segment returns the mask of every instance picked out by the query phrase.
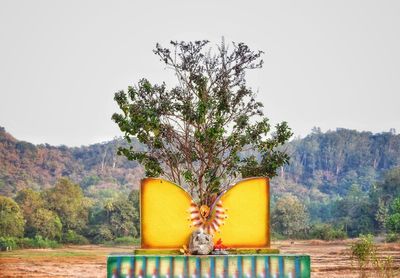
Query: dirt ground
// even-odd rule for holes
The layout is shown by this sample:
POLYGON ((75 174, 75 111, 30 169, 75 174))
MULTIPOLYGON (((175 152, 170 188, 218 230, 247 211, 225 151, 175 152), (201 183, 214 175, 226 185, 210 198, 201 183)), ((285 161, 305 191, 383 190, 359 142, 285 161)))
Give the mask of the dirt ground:
MULTIPOLYGON (((34 249, 20 250, 9 252, 0 252, 0 277, 105 277, 106 273, 106 258, 108 254, 122 252, 124 253, 132 251, 133 247, 107 247, 91 245, 85 246, 67 246, 63 248, 55 249, 34 249)), ((312 277, 359 277, 356 266, 351 263, 348 253, 348 247, 351 241, 340 241, 328 242, 312 240, 313 241, 278 241, 273 243, 273 247, 279 248, 281 253, 302 254, 310 254, 312 262, 312 277)), ((400 277, 400 244, 385 244, 383 243, 379 245, 380 256, 393 256, 393 263, 398 270, 397 277, 400 277)), ((377 274, 369 273, 366 277, 377 277, 377 274)))
MULTIPOLYGON (((326 242, 328 241, 311 240, 306 241, 296 241, 292 242, 288 241, 274 242, 274 246, 278 248, 282 253, 299 254, 307 254, 311 256, 311 263, 312 273, 311 277, 321 277, 328 278, 332 277, 336 278, 343 277, 360 277, 356 262, 352 262, 350 259, 349 250, 352 240, 336 241, 326 242)), ((380 257, 383 258, 390 255, 393 259, 394 277, 400 277, 400 243, 379 243, 378 246, 378 252, 380 257)), ((379 273, 368 271, 365 277, 379 277, 379 273)))

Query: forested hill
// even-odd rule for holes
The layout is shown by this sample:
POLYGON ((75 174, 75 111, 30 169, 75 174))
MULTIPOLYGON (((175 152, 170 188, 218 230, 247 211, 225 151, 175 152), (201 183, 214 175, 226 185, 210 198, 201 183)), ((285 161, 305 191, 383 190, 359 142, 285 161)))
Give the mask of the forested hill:
POLYGON ((309 189, 316 189, 320 192, 330 194, 345 195, 352 185, 356 184, 364 191, 368 191, 371 185, 381 178, 382 174, 386 171, 400 165, 400 135, 396 135, 394 131, 376 134, 369 132, 359 132, 354 130, 344 129, 339 129, 322 133, 319 128, 314 128, 311 134, 302 139, 297 139, 292 141, 288 144, 287 149, 291 156, 291 163, 283 169, 282 175, 285 179, 304 186, 309 189))
MULTIPOLYGON (((330 195, 344 195, 353 184, 357 184, 365 191, 387 170, 400 165, 400 136, 392 132, 375 134, 368 132, 360 132, 352 130, 340 129, 323 133, 315 128, 312 133, 302 139, 295 139, 286 146, 287 150, 292 156, 291 163, 282 170, 279 177, 275 180, 276 192, 282 191, 313 192, 330 195)), ((139 181, 143 176, 143 170, 134 162, 128 161, 124 158, 116 155, 116 148, 124 142, 119 139, 99 144, 72 148, 64 146, 36 145, 16 139, 0 127, 0 194, 11 196, 23 188, 28 187, 39 189, 52 186, 59 177, 66 176, 80 184, 85 191, 104 189, 130 190, 138 187, 139 181)), ((137 142, 134 147, 142 148, 137 142)))
POLYGON ((65 176, 80 184, 83 189, 90 189, 90 187, 125 190, 129 191, 133 188, 137 187, 142 176, 143 172, 136 162, 128 161, 123 157, 116 155, 116 150, 119 145, 124 143, 119 140, 115 140, 103 143, 80 147, 72 147, 61 146, 55 147, 47 144, 43 145, 34 145, 28 142, 18 140, 8 133, 4 128, 0 127, 0 194, 8 196, 12 196, 21 189, 29 187, 37 190, 53 186, 58 178, 65 176))

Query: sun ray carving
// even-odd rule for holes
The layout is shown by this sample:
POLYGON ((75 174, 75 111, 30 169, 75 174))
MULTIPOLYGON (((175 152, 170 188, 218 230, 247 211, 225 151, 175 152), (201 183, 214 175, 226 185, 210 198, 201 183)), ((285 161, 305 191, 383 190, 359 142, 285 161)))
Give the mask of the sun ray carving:
POLYGON ((189 210, 189 219, 191 223, 189 227, 194 227, 199 229, 203 229, 206 232, 210 234, 214 234, 219 231, 221 226, 224 225, 225 220, 228 218, 227 211, 223 206, 222 202, 220 199, 216 204, 213 210, 211 210, 207 206, 203 205, 199 208, 197 204, 192 200, 189 210))

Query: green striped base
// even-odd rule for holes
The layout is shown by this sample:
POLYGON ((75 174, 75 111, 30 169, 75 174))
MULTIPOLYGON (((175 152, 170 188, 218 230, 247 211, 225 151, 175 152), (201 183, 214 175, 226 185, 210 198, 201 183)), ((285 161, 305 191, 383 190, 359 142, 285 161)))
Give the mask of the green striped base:
MULTIPOLYGON (((279 254, 279 249, 265 248, 256 248, 258 249, 252 248, 230 248, 226 250, 230 253, 228 254, 243 255, 248 255, 265 254, 263 255, 270 254, 279 254)), ((182 254, 180 250, 176 249, 142 249, 138 248, 140 249, 134 249, 133 252, 134 255, 151 255, 162 256, 167 255, 171 256, 180 255, 182 254)))
POLYGON ((109 255, 107 263, 107 278, 127 277, 150 278, 156 277, 164 278, 182 278, 186 277, 195 278, 222 278, 241 277, 245 278, 249 277, 256 278, 291 278, 310 277, 310 257, 306 255, 237 255, 215 256, 188 256, 178 255, 174 256, 140 255, 109 255))

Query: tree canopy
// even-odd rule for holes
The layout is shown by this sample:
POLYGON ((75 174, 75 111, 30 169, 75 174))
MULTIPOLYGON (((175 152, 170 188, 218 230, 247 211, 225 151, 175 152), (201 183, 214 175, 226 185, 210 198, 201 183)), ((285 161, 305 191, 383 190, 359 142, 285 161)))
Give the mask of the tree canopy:
POLYGON ((236 179, 241 176, 274 176, 278 168, 288 162, 289 156, 279 147, 291 137, 292 133, 286 122, 279 123, 273 132, 268 119, 262 112, 263 104, 257 101, 255 92, 247 85, 246 74, 249 70, 262 68, 261 51, 253 51, 245 43, 233 43, 227 47, 223 41, 215 50, 209 47, 209 42, 204 40, 191 42, 171 42, 171 48, 165 48, 158 44, 154 52, 168 68, 172 70, 177 78, 177 86, 170 88, 164 83, 157 85, 143 78, 134 86, 129 86, 127 92, 121 90, 115 94, 115 99, 121 111, 111 117, 118 125, 129 143, 135 137, 148 148, 139 152, 132 147, 120 147, 119 152, 131 160, 137 160, 145 167, 147 176, 163 176, 174 182, 187 187, 189 191, 200 203, 210 205, 217 194, 221 193, 236 179))
POLYGON ((26 222, 25 225, 25 236, 34 236, 36 233, 36 228, 34 224, 34 215, 38 209, 44 208, 45 203, 40 193, 28 188, 20 191, 17 193, 15 200, 19 206, 26 222))
POLYGON ((400 234, 400 197, 396 197, 398 198, 394 199, 391 205, 391 209, 390 214, 388 217, 386 224, 389 231, 400 234))
POLYGON ((19 237, 23 235, 24 229, 24 221, 23 216, 18 205, 15 201, 8 197, 0 196, 0 236, 6 236, 19 237))
MULTIPOLYGON (((88 221, 89 202, 84 196, 81 187, 78 185, 65 178, 63 178, 58 180, 54 188, 49 189, 45 193, 48 209, 49 209, 57 213, 61 221, 63 230, 65 231, 72 230, 80 231, 85 227, 88 221)), ((46 217, 52 217, 47 214, 45 216, 43 211, 42 214, 46 217)))
POLYGON ((36 235, 39 235, 47 239, 61 239, 62 229, 62 224, 57 214, 52 211, 42 208, 40 208, 33 214, 32 219, 32 224, 36 231, 36 235))
POLYGON ((308 226, 308 221, 309 216, 305 206, 301 203, 299 199, 293 195, 287 194, 278 200, 272 212, 271 224, 273 228, 274 232, 283 234, 290 237, 303 233, 307 230, 308 226))

